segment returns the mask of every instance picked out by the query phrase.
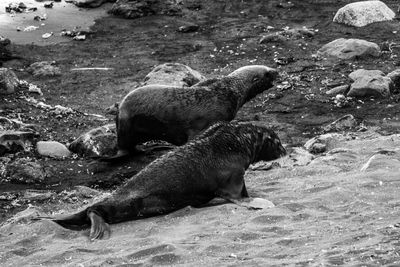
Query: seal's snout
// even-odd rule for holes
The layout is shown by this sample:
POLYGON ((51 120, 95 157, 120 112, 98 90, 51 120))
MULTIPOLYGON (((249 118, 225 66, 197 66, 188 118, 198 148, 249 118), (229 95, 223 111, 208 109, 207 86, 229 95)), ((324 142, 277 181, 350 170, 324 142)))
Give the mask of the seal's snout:
POLYGON ((266 74, 266 75, 272 79, 270 80, 276 80, 278 78, 279 74, 278 70, 277 70, 273 68, 269 68, 268 66, 268 70, 266 74))

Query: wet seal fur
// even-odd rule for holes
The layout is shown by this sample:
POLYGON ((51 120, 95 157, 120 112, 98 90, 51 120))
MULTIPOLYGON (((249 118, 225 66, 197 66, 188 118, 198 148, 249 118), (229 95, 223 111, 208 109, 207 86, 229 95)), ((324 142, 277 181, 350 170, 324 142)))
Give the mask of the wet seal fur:
POLYGON ((212 126, 192 141, 169 152, 151 163, 108 197, 78 213, 59 219, 52 220, 65 228, 76 230, 91 226, 90 235, 90 240, 99 239, 110 233, 108 224, 144 218, 168 213, 185 207, 189 205, 196 207, 207 203, 215 197, 221 197, 236 204, 239 199, 249 198, 244 181, 244 173, 250 164, 262 160, 272 160, 278 158, 286 153, 277 135, 269 128, 250 124, 242 124, 221 122, 212 126))
POLYGON ((126 95, 119 105, 118 114, 116 119, 118 147, 119 151, 115 158, 137 153, 137 145, 151 140, 163 140, 175 145, 182 145, 217 121, 230 121, 234 118, 240 107, 260 93, 272 87, 278 73, 275 69, 260 65, 250 65, 238 69, 226 76, 221 78, 207 80, 196 84, 191 87, 177 87, 165 85, 149 85, 138 88, 126 95))

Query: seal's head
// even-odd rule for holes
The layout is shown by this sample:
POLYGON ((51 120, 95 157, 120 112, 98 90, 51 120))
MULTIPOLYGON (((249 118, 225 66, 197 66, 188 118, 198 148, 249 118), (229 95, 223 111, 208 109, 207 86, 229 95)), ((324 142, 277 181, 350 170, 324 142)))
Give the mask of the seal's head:
POLYGON ((278 77, 278 73, 276 69, 272 68, 262 65, 248 65, 250 66, 245 66, 238 69, 229 74, 228 77, 232 77, 238 80, 243 83, 243 88, 244 92, 238 92, 244 96, 244 102, 245 102, 254 97, 258 94, 272 87, 274 80, 278 77))
POLYGON ((259 143, 257 144, 258 148, 258 153, 256 153, 254 161, 255 162, 263 160, 265 161, 274 160, 285 155, 286 155, 286 151, 281 142, 278 136, 274 131, 269 128, 261 126, 257 126, 256 130, 259 137, 259 143))

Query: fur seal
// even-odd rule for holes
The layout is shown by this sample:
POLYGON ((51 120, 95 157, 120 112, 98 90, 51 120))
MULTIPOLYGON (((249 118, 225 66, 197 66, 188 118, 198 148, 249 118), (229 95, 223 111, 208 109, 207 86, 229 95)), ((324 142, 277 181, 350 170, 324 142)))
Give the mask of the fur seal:
POLYGON ((262 65, 250 65, 238 69, 224 77, 200 82, 190 87, 177 87, 165 85, 148 85, 136 89, 124 97, 119 106, 118 114, 116 118, 118 147, 118 154, 113 158, 138 153, 136 145, 152 140, 163 140, 175 145, 182 145, 217 121, 231 121, 235 116, 241 106, 258 94, 272 87, 278 74, 276 70, 262 65))
POLYGON ((242 198, 249 198, 244 181, 244 173, 250 164, 262 160, 273 160, 285 154, 286 152, 278 137, 273 131, 266 127, 243 124, 221 122, 214 125, 193 140, 182 146, 176 148, 151 163, 108 197, 78 213, 59 219, 51 219, 65 228, 76 230, 91 226, 90 235, 91 240, 100 239, 106 234, 110 233, 108 224, 144 218, 168 213, 182 208, 189 205, 196 206, 205 204, 215 197, 221 197, 235 203, 242 198))

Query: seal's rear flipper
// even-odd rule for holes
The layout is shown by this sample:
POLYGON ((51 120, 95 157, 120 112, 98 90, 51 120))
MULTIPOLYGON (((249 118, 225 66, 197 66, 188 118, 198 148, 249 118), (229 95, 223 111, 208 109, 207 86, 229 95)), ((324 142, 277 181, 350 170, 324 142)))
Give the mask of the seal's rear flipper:
POLYGON ((108 224, 106 223, 102 217, 93 212, 88 212, 88 217, 90 218, 91 226, 90 235, 89 237, 92 242, 96 239, 102 239, 103 237, 108 238, 110 235, 110 228, 108 224))
POLYGON ((63 218, 57 219, 59 218, 50 218, 50 219, 58 224, 63 227, 72 230, 81 230, 89 227, 90 225, 90 221, 86 210, 84 210, 80 212, 63 218))

